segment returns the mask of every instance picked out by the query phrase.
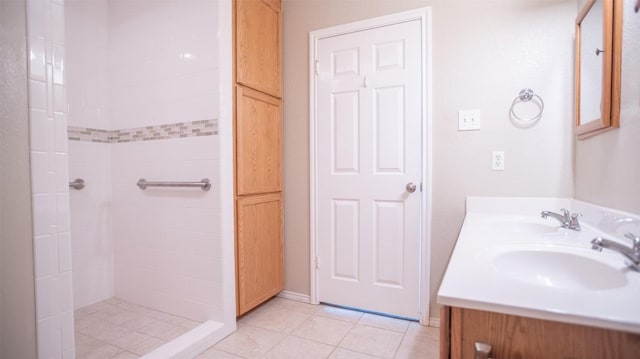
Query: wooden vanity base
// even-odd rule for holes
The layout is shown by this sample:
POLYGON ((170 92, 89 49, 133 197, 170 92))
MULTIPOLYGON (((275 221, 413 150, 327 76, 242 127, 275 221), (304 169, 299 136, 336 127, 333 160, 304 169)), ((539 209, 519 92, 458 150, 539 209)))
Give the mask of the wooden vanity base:
POLYGON ((441 359, 474 359, 474 342, 482 342, 492 345, 493 349, 491 359, 552 359, 559 358, 566 359, 640 359, 640 335, 619 331, 517 316, 492 312, 452 307, 443 307, 441 311, 441 359))

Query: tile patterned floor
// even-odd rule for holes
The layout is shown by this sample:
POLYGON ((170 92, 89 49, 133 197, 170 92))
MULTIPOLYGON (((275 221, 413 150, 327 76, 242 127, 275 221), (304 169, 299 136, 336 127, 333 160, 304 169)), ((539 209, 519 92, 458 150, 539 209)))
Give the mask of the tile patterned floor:
POLYGON ((241 318, 238 323, 238 330, 199 356, 198 359, 255 359, 259 358, 278 359, 374 359, 379 358, 410 359, 414 358, 429 359, 437 359, 439 347, 439 328, 425 327, 413 322, 322 305, 316 306, 279 298, 275 298, 241 318))
POLYGON ((81 359, 115 358, 120 359, 138 358, 194 328, 201 323, 130 303, 118 298, 112 298, 79 309, 74 312, 75 320, 75 330, 76 358, 81 359))

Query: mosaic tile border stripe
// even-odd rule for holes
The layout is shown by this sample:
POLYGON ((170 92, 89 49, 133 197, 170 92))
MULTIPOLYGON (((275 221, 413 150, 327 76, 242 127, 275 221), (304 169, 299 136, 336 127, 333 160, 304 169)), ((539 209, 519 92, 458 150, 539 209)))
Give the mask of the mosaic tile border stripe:
POLYGON ((141 127, 128 129, 110 130, 68 126, 68 139, 72 141, 79 141, 103 143, 119 143, 158 140, 202 136, 209 136, 218 135, 218 119, 212 119, 210 120, 203 120, 141 127))

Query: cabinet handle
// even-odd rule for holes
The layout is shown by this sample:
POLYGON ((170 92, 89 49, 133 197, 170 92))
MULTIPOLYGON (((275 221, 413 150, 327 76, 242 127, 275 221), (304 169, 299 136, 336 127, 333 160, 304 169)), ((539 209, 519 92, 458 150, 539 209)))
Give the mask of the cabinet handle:
POLYGON ((474 345, 474 350, 475 348, 474 355, 474 359, 491 359, 490 357, 492 349, 492 346, 486 343, 479 342, 475 342, 474 345))

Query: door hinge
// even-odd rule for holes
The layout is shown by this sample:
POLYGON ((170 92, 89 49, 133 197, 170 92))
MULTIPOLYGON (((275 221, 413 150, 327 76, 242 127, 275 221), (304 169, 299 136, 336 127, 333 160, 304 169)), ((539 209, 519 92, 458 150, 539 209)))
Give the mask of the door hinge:
POLYGON ((317 60, 315 60, 314 65, 314 71, 315 75, 318 75, 319 74, 318 69, 319 61, 317 60))
POLYGON ((318 269, 320 268, 319 258, 317 255, 315 258, 315 268, 318 269))
POLYGON ((423 192, 423 185, 421 181, 420 186, 420 192, 423 192))

